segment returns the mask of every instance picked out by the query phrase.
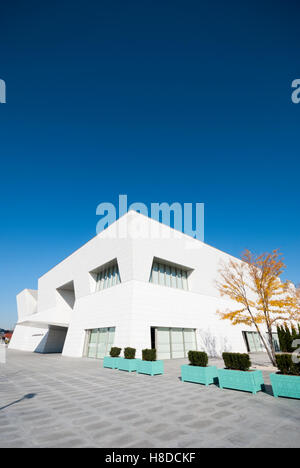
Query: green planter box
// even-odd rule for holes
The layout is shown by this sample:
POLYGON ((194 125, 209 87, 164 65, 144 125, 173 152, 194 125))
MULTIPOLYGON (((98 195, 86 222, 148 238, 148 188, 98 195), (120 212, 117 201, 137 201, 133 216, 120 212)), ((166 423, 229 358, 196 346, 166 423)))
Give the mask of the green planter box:
POLYGON ((264 383, 262 371, 258 370, 255 370, 247 372, 235 370, 223 369, 218 369, 219 387, 222 388, 227 388, 244 391, 250 392, 254 394, 264 389, 264 383))
POLYGON ((118 367, 119 362, 120 358, 118 357, 114 358, 114 357, 105 356, 103 362, 103 367, 106 368, 117 369, 118 367))
POLYGON ((270 376, 273 392, 274 397, 279 397, 279 396, 292 398, 296 399, 300 399, 300 376, 287 375, 275 374, 271 374, 270 376))
POLYGON ((139 359, 131 359, 119 358, 118 367, 119 370, 122 370, 130 372, 136 371, 139 359))
POLYGON ((210 366, 204 367, 188 365, 181 365, 181 378, 182 382, 186 381, 191 382, 203 384, 207 386, 215 382, 218 377, 217 368, 214 366, 210 366))
POLYGON ((153 376, 154 375, 160 374, 164 374, 164 365, 163 361, 148 361, 138 360, 137 367, 137 373, 141 373, 153 376))

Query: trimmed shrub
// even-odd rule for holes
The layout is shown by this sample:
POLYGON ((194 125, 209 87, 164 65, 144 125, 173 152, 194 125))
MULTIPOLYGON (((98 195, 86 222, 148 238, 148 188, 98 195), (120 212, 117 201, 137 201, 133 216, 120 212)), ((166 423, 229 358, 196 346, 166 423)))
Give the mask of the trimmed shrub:
POLYGON ((112 347, 110 351, 110 356, 114 358, 118 357, 120 356, 121 348, 116 347, 112 347))
POLYGON ((279 344, 280 350, 282 350, 282 333, 281 326, 277 325, 277 333, 279 344))
POLYGON ((191 367, 192 366, 207 367, 208 361, 208 356, 206 352, 194 351, 189 351, 188 353, 188 357, 190 362, 191 367))
POLYGON ((299 339, 300 339, 300 326, 298 323, 297 330, 293 325, 290 330, 287 324, 283 324, 285 325, 278 325, 277 328, 277 332, 279 340, 280 348, 281 352, 286 353, 292 353, 295 349, 295 347, 293 347, 293 341, 299 339))
POLYGON ((142 359, 145 361, 156 361, 156 349, 146 349, 142 350, 142 359))
POLYGON ((286 348, 286 352, 292 352, 292 345, 293 339, 292 334, 289 329, 287 324, 285 324, 285 328, 284 332, 285 334, 286 348))
POLYGON ((235 353, 231 353, 225 352, 222 356, 224 361, 225 367, 228 369, 244 371, 248 371, 249 370, 251 366, 251 362, 250 358, 248 354, 235 353))
POLYGON ((128 347, 124 349, 124 355, 125 359, 135 359, 136 349, 129 347, 128 347))
POLYGON ((286 348, 285 335, 283 329, 284 328, 280 325, 277 325, 277 332, 279 343, 280 349, 282 352, 286 352, 286 348))
POLYGON ((285 375, 292 375, 299 376, 300 374, 300 363, 297 364, 293 362, 291 354, 276 354, 275 356, 277 368, 278 367, 279 372, 285 375))

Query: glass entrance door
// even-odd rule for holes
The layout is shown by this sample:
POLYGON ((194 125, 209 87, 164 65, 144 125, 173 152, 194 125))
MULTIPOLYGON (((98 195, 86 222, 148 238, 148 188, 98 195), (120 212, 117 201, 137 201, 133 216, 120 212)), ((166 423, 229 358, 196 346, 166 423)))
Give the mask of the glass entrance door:
POLYGON ((106 352, 107 344, 107 340, 108 330, 104 328, 102 328, 98 330, 98 337, 97 356, 96 354, 97 359, 100 359, 104 357, 106 352))
POLYGON ((183 335, 183 329, 174 328, 172 329, 171 330, 171 348, 172 358, 184 358, 185 354, 184 344, 183 335))
POLYGON ((194 329, 183 329, 183 333, 185 352, 185 357, 187 357, 189 351, 192 350, 197 350, 196 341, 196 334, 194 329))
POLYGON ((96 358, 97 348, 98 335, 98 331, 97 329, 95 330, 91 330, 90 335, 89 343, 88 348, 88 357, 91 358, 96 358))
POLYGON ((87 357, 101 359, 108 355, 113 344, 114 343, 115 327, 111 327, 109 328, 105 328, 93 329, 88 331, 88 338, 87 357))
POLYGON ((156 331, 156 338, 157 358, 160 359, 170 359, 171 355, 170 346, 170 332, 169 328, 157 328, 156 331))
POLYGON ((174 328, 160 327, 155 329, 155 346, 157 350, 157 358, 159 359, 182 358, 187 357, 189 350, 197 350, 196 342, 196 338, 195 329, 174 328))

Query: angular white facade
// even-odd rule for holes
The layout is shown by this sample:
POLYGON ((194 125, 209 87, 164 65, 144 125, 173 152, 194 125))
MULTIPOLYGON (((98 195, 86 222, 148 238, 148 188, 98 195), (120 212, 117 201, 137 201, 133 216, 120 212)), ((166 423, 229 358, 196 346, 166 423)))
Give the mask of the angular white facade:
POLYGON ((244 332, 254 331, 245 326, 232 326, 229 322, 220 320, 217 311, 237 307, 232 302, 220 297, 216 285, 220 264, 231 257, 210 246, 135 212, 129 212, 44 275, 38 280, 38 291, 24 290, 17 296, 18 312, 18 322, 9 348, 43 353, 60 352, 65 356, 78 357, 86 356, 102 358, 113 344, 122 348, 129 346, 136 348, 138 358, 142 349, 156 347, 160 358, 184 357, 189 349, 206 350, 209 355, 219 355, 224 351, 247 352, 244 332))

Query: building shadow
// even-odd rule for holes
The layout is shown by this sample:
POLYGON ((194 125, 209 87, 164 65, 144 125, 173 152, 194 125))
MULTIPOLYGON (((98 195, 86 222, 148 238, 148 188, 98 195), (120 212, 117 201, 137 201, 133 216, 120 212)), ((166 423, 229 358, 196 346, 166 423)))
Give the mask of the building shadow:
POLYGON ((34 398, 36 395, 35 393, 31 393, 31 394, 24 395, 21 399, 15 401, 5 406, 1 407, 0 406, 0 411, 5 409, 16 404, 20 403, 20 402, 34 398))

